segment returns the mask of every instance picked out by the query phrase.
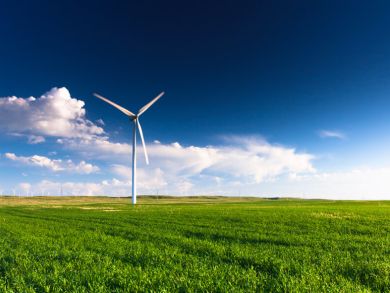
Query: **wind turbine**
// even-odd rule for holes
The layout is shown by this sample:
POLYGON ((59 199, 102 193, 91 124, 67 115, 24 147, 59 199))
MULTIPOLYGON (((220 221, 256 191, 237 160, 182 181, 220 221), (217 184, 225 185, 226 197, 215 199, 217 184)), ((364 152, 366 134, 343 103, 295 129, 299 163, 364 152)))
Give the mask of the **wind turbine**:
POLYGON ((116 108, 123 113, 128 116, 133 123, 133 133, 132 156, 132 204, 135 205, 136 203, 136 195, 137 197, 136 188, 136 134, 138 129, 139 134, 142 142, 146 163, 149 164, 149 162, 145 143, 142 129, 141 125, 139 121, 139 117, 148 109, 159 99, 165 94, 162 91, 160 94, 140 109, 137 114, 135 114, 119 105, 100 95, 96 93, 92 94, 96 97, 106 102, 116 108))

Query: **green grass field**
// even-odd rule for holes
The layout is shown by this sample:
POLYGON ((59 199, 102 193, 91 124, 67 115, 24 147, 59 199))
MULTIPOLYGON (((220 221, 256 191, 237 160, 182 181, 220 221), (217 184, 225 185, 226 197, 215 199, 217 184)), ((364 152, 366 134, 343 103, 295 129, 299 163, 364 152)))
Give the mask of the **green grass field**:
POLYGON ((0 292, 133 292, 137 291, 180 292, 257 292, 390 292, 390 202, 347 202, 300 200, 270 200, 227 198, 140 198, 138 207, 130 207, 130 200, 99 197, 61 198, 24 198, 0 197, 0 292))

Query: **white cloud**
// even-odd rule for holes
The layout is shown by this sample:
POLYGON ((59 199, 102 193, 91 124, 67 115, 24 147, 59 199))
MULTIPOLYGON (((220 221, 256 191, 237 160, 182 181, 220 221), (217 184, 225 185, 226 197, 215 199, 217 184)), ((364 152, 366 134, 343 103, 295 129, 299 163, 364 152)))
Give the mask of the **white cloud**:
MULTIPOLYGON (((28 135, 19 133, 11 132, 10 131, 9 135, 19 137, 27 137, 28 141, 27 140, 28 144, 38 144, 42 143, 46 141, 45 137, 38 135, 28 135)), ((5 127, 4 125, 3 128, 5 127)), ((1 130, 1 126, 0 128, 1 130)))
POLYGON ((182 146, 178 143, 168 144, 153 144, 148 146, 150 156, 153 163, 159 166, 165 173, 188 178, 192 176, 205 175, 221 177, 229 179, 236 178, 246 182, 254 182, 259 183, 279 176, 283 174, 294 173, 301 173, 314 172, 315 170, 312 164, 313 156, 309 154, 299 153, 294 149, 281 146, 272 145, 262 140, 255 138, 234 137, 235 141, 235 145, 221 146, 212 146, 202 147, 190 146, 186 147, 182 146))
POLYGON ((51 159, 47 157, 43 156, 36 155, 27 157, 23 156, 18 156, 13 153, 5 153, 4 155, 7 159, 21 163, 26 165, 42 167, 49 169, 54 172, 63 171, 74 172, 82 174, 88 174, 97 172, 100 169, 96 166, 82 161, 78 164, 73 163, 73 161, 69 160, 64 161, 60 159, 51 159))
POLYGON ((286 182, 286 188, 290 189, 283 193, 287 195, 296 195, 300 194, 305 197, 309 197, 335 199, 369 199, 373 200, 378 199, 390 199, 390 168, 360 168, 351 170, 335 172, 324 172, 315 174, 295 175, 290 177, 288 182, 286 182))
MULTIPOLYGON (((316 173, 301 175, 291 174, 277 178, 277 180, 259 183, 253 182, 245 185, 241 181, 225 180, 219 185, 214 178, 200 178, 203 184, 198 184, 194 181, 179 176, 175 182, 166 182, 162 171, 140 173, 138 184, 139 194, 197 195, 202 194, 236 196, 292 197, 309 198, 339 199, 349 200, 353 199, 370 200, 390 200, 390 168, 366 169, 362 168, 343 172, 323 173, 316 173)), ((62 187, 63 195, 96 195, 127 196, 131 194, 131 182, 128 178, 132 170, 123 166, 114 166, 118 174, 122 174, 123 180, 114 179, 97 182, 67 182, 63 183, 44 180, 33 185, 26 182, 22 183, 24 187, 19 186, 19 191, 21 188, 25 194, 33 190, 35 195, 44 190, 45 194, 58 195, 62 187)))
POLYGON ((114 142, 110 141, 108 137, 102 136, 98 136, 91 138, 61 138, 57 139, 57 143, 61 145, 64 149, 76 152, 83 156, 84 158, 95 159, 107 160, 112 161, 125 161, 130 160, 130 156, 132 147, 130 144, 124 143, 114 142))
POLYGON ((65 87, 60 88, 54 88, 38 98, 31 97, 27 98, 8 97, 0 98, 0 128, 9 133, 13 133, 27 135, 30 143, 39 143, 43 142, 45 136, 62 137, 76 137, 91 138, 96 135, 101 135, 104 133, 103 129, 85 118, 84 102, 78 99, 72 98, 69 92, 65 87))
POLYGON ((127 181, 121 181, 115 178, 111 180, 105 180, 98 182, 57 182, 46 180, 44 180, 33 185, 32 188, 38 192, 35 193, 40 193, 46 195, 86 195, 90 196, 94 195, 96 196, 100 195, 119 196, 127 196, 131 195, 131 183, 127 181))
POLYGON ((346 139, 346 135, 343 133, 339 131, 329 130, 322 130, 318 132, 318 133, 321 138, 333 138, 341 140, 345 140, 346 139))
POLYGON ((18 186, 21 191, 22 194, 20 195, 29 195, 30 190, 32 189, 32 185, 30 183, 26 182, 23 182, 18 185, 18 186))
MULTIPOLYGON (((34 194, 53 195, 87 195, 125 196, 131 196, 131 181, 125 180, 119 180, 115 178, 110 180, 105 180, 98 182, 58 182, 46 180, 41 181, 35 184, 23 183, 24 184, 29 184, 28 188, 22 189, 20 185, 17 190, 22 191, 22 195, 34 190, 34 194)), ((191 189, 192 184, 184 180, 178 183, 175 187, 175 192, 172 192, 172 189, 167 189, 164 181, 159 181, 159 178, 154 186, 153 184, 144 185, 142 180, 139 180, 138 185, 138 194, 154 194, 185 195, 191 189)))
MULTIPOLYGON (((182 194, 188 194, 201 191, 206 192, 208 187, 213 188, 225 185, 229 188, 231 182, 239 182, 243 184, 257 184, 274 180, 287 174, 305 174, 315 172, 312 162, 314 156, 303 153, 298 153, 295 149, 272 145, 262 140, 255 138, 246 138, 234 137, 234 145, 224 146, 209 146, 203 147, 189 146, 185 147, 176 142, 171 144, 155 143, 147 146, 151 162, 150 166, 145 165, 141 148, 138 153, 139 158, 137 171, 138 185, 140 189, 145 191, 158 189, 163 190, 167 193, 182 194)), ((126 159, 128 165, 117 164, 111 165, 111 172, 127 182, 131 182, 130 149, 126 153, 118 156, 126 159)), ((113 150, 112 154, 119 153, 113 150)))
POLYGON ((37 144, 45 142, 45 138, 43 136, 29 135, 28 138, 28 143, 31 144, 37 144))
POLYGON ((86 157, 90 157, 108 160, 109 159, 112 160, 118 159, 123 160, 127 155, 130 159, 131 148, 132 149, 130 144, 124 143, 111 142, 108 137, 101 137, 87 138, 81 138, 71 139, 67 138, 57 139, 57 143, 61 144, 64 148, 70 150, 78 152, 86 157))
MULTIPOLYGON (((101 195, 105 195, 105 187, 103 183, 86 182, 82 183, 74 182, 55 182, 47 180, 44 180, 34 185, 34 189, 39 193, 46 195, 101 195)), ((109 188, 108 186, 107 192, 109 188)))
MULTIPOLYGON (((256 184, 272 181, 287 174, 303 174, 315 172, 312 162, 314 156, 304 153, 299 153, 295 149, 271 144, 262 139, 250 137, 236 137, 229 138, 231 144, 220 146, 183 146, 177 142, 169 144, 165 144, 158 141, 147 145, 148 152, 150 157, 151 165, 147 166, 144 161, 142 148, 138 147, 138 163, 137 174, 138 190, 142 193, 155 193, 158 189, 160 193, 171 194, 193 194, 197 192, 214 194, 218 191, 224 192, 223 186, 232 187, 231 182, 237 182, 241 184, 256 184)), ((112 195, 131 191, 131 146, 126 143, 115 143, 104 137, 95 137, 91 139, 70 138, 58 140, 63 146, 74 151, 100 159, 107 163, 112 162, 110 170, 115 176, 120 177, 122 181, 113 182, 105 181, 103 190, 112 195), (106 189, 109 184, 113 189, 106 189)))
POLYGON ((104 123, 103 119, 100 119, 96 120, 96 123, 102 126, 105 126, 105 121, 104 123))
POLYGON ((74 171, 77 173, 87 174, 94 173, 98 172, 100 169, 99 167, 91 164, 84 161, 82 161, 78 164, 74 164, 72 161, 68 160, 67 163, 67 168, 66 170, 70 171, 74 171))
MULTIPOLYGON (((146 145, 153 166, 160 168, 164 173, 166 177, 175 177, 180 176, 184 178, 203 174, 222 177, 228 176, 238 178, 248 182, 260 182, 271 179, 286 173, 303 173, 315 171, 312 162, 314 156, 306 153, 298 153, 295 149, 282 146, 273 145, 261 139, 242 137, 231 137, 234 144, 222 146, 183 146, 178 143, 165 144, 158 142, 146 145)), ((126 143, 114 143, 105 138, 96 138, 92 139, 63 139, 59 140, 65 147, 89 155, 106 160, 124 162, 130 164, 131 156, 131 146, 126 143)), ((140 167, 145 167, 141 148, 138 148, 139 163, 140 167)))
MULTIPOLYGON (((143 168, 139 168, 137 171, 137 184, 145 191, 149 191, 155 189, 166 187, 167 185, 166 177, 163 171, 159 168, 149 169, 147 170, 143 168)), ((123 165, 115 164, 111 166, 111 171, 115 174, 123 179, 131 186, 131 180, 132 172, 131 168, 123 165)))

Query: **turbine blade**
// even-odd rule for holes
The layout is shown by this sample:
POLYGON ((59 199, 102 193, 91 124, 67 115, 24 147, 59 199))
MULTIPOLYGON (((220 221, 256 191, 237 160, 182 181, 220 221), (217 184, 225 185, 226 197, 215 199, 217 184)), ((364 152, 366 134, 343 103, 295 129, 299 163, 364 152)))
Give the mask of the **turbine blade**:
POLYGON ((138 119, 137 120, 137 124, 138 128, 142 143, 145 157, 146 163, 148 166, 149 162, 148 156, 145 143, 142 129, 141 125, 138 119))
POLYGON ((149 108, 159 99, 164 95, 164 92, 161 92, 160 94, 147 104, 140 109, 138 113, 138 117, 139 116, 143 113, 149 108))
POLYGON ((119 110, 128 116, 133 117, 137 116, 136 115, 130 111, 117 104, 102 96, 96 93, 93 94, 93 95, 98 98, 106 102, 119 110))

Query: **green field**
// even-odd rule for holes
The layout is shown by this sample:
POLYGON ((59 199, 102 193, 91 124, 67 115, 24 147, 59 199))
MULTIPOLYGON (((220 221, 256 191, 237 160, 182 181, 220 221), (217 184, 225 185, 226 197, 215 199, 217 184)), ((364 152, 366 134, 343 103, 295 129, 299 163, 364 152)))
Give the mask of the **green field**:
POLYGON ((133 208, 129 205, 130 200, 99 197, 61 198, 26 198, 0 197, 0 292, 133 292, 137 291, 180 292, 254 292, 390 292, 390 202, 346 202, 303 200, 266 200, 210 197, 206 198, 140 198, 139 205, 133 208))

